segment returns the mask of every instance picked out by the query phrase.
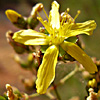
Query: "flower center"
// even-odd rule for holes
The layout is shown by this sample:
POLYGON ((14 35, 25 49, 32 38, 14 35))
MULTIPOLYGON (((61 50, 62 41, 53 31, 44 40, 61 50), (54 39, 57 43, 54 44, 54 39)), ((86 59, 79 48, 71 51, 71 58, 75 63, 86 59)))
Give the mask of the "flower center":
POLYGON ((52 33, 49 37, 48 35, 49 39, 49 45, 54 44, 54 45, 58 45, 62 43, 64 41, 64 37, 63 37, 60 35, 58 34, 60 33, 57 33, 53 35, 52 33))

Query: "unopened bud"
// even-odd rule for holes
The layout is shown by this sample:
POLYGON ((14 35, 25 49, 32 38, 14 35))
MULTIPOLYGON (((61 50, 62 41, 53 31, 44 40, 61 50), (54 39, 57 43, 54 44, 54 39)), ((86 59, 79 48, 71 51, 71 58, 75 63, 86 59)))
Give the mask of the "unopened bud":
POLYGON ((34 75, 34 77, 30 79, 24 78, 22 77, 21 79, 26 89, 30 90, 34 90, 33 89, 35 85, 35 83, 36 77, 34 75))
POLYGON ((34 18, 31 16, 27 18, 27 22, 30 28, 33 29, 39 24, 39 22, 37 18, 34 18))
POLYGON ((27 23, 21 14, 20 14, 13 10, 9 9, 5 11, 5 13, 8 19, 17 27, 22 29, 26 29, 27 27, 27 23))
POLYGON ((9 85, 11 84, 6 84, 7 94, 8 100, 19 100, 18 96, 12 92, 14 91, 13 90, 11 86, 9 85))
POLYGON ((22 16, 20 14, 13 10, 8 9, 8 10, 5 11, 5 15, 6 14, 8 18, 12 23, 17 22, 18 18, 21 18, 22 16))
POLYGON ((16 53, 21 54, 25 52, 25 51, 30 52, 29 46, 27 46, 23 44, 16 42, 12 39, 14 33, 12 31, 9 31, 6 33, 6 37, 8 42, 14 49, 16 53))
POLYGON ((37 12, 41 11, 43 8, 43 4, 41 3, 36 4, 34 7, 33 6, 31 13, 31 15, 34 19, 37 15, 37 12))
POLYGON ((28 61, 33 61, 33 54, 31 52, 28 56, 28 61))
POLYGON ((97 97, 97 92, 96 94, 92 88, 90 88, 89 91, 89 96, 85 99, 88 100, 98 100, 97 97))
POLYGON ((91 79, 93 80, 89 80, 88 85, 88 86, 93 88, 96 87, 97 87, 97 83, 95 79, 91 79))
POLYGON ((27 22, 30 28, 33 29, 38 25, 39 21, 37 19, 37 12, 41 11, 43 8, 43 4, 41 3, 39 3, 37 4, 33 7, 30 15, 27 19, 27 22))
POLYGON ((83 70, 82 75, 84 79, 88 79, 92 77, 92 75, 90 75, 88 71, 84 71, 83 70))

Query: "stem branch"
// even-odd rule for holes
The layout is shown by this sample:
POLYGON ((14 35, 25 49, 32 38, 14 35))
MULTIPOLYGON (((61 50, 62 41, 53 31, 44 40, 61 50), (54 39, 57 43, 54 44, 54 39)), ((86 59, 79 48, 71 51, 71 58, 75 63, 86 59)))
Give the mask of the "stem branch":
POLYGON ((40 95, 38 93, 34 93, 34 94, 29 95, 29 98, 36 97, 40 95))
POLYGON ((74 75, 79 69, 77 65, 76 65, 75 69, 63 78, 59 81, 61 82, 59 83, 64 84, 64 82, 74 75))

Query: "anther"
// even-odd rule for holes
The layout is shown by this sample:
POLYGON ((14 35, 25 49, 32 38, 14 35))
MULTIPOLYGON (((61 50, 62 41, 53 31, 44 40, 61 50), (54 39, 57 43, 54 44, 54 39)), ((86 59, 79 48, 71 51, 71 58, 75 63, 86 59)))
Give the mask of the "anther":
POLYGON ((71 21, 73 20, 69 19, 69 23, 73 22, 71 21))
POLYGON ((53 37, 56 38, 57 38, 57 36, 53 37))
POLYGON ((68 9, 67 7, 67 14, 70 10, 69 7, 68 9))
POLYGON ((79 15, 81 12, 82 11, 78 10, 76 16, 74 18, 74 22, 75 20, 79 15))
POLYGON ((53 44, 52 43, 52 41, 50 39, 49 45, 53 44))
POLYGON ((44 22, 47 22, 47 20, 44 20, 44 22))
POLYGON ((38 11, 39 13, 43 8, 43 4, 41 3, 36 4, 32 9, 31 14, 32 17, 36 17, 38 11))
POLYGON ((79 14, 82 12, 79 10, 76 12, 79 14))

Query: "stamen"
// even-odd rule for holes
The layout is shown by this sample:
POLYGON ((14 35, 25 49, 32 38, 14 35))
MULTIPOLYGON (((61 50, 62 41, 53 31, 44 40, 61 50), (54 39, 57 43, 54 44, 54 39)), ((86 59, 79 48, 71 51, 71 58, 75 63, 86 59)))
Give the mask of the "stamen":
POLYGON ((74 21, 75 21, 77 17, 78 17, 81 12, 82 11, 78 10, 76 16, 74 17, 74 21))
POLYGON ((66 20, 66 12, 64 12, 60 15, 62 16, 61 27, 63 24, 66 20))
POLYGON ((47 22, 47 20, 44 20, 44 22, 47 22))
MULTIPOLYGON (((71 21, 73 20, 69 19, 69 23, 73 22, 71 21)), ((70 19, 70 16, 69 17, 70 19)))
POLYGON ((57 36, 53 37, 56 38, 57 38, 57 36))
MULTIPOLYGON (((65 32, 64 32, 64 35, 66 35, 66 32, 68 34, 68 32, 71 30, 73 24, 75 24, 72 22, 72 19, 70 19, 68 20, 68 24, 66 25, 64 30, 65 32)), ((70 18, 70 17, 69 17, 70 18)))
POLYGON ((40 18, 42 18, 39 13, 38 11, 37 13, 40 18))
POLYGON ((45 10, 44 11, 44 7, 43 10, 47 18, 48 20, 49 18, 45 10))
POLYGON ((70 17, 69 13, 68 15, 67 13, 67 22, 70 23, 71 22, 70 17))

